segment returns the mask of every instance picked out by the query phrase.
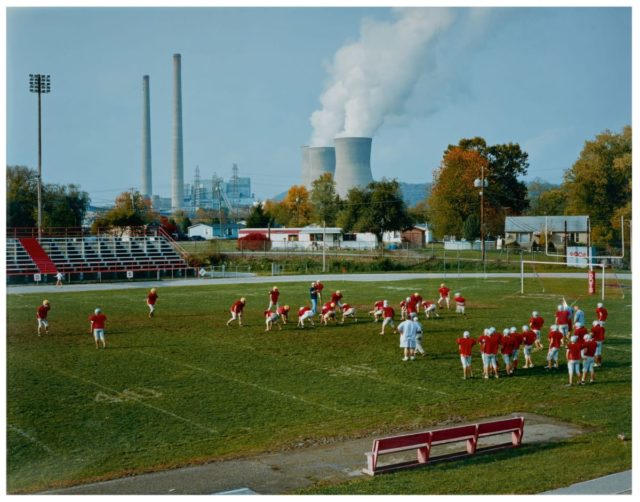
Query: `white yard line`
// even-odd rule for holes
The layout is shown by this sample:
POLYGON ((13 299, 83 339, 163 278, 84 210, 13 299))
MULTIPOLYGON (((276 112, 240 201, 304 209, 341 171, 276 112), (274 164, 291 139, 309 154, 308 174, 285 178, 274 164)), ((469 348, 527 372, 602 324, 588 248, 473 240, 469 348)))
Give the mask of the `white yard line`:
POLYGON ((340 413, 345 413, 345 411, 332 406, 329 406, 306 399, 292 394, 288 394, 280 391, 261 386, 252 382, 249 382, 203 368, 198 367, 190 364, 181 362, 161 356, 134 349, 136 351, 149 357, 153 357, 162 360, 197 371, 212 375, 217 377, 254 388, 290 399, 314 406, 334 411, 340 413))
MULTIPOLYGON (((200 429, 208 432, 212 434, 217 434, 218 431, 209 427, 205 426, 194 421, 176 414, 170 411, 147 403, 132 396, 128 396, 129 399, 141 405, 190 424, 200 429)), ((118 393, 118 391, 93 381, 85 379, 74 374, 47 365, 47 370, 52 370, 69 377, 73 378, 82 382, 116 394, 118 393)), ((27 358, 31 362, 36 365, 44 366, 40 363, 27 358)))
POLYGON ((8 423, 7 425, 8 429, 27 439, 37 446, 41 448, 51 455, 55 453, 52 449, 42 442, 38 440, 23 430, 12 424, 8 423))

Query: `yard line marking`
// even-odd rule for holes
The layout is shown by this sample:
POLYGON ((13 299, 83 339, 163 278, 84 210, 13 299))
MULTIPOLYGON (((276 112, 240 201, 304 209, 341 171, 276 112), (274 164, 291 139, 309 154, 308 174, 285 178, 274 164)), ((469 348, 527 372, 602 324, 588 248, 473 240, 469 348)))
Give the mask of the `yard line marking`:
MULTIPOLYGON (((146 403, 143 401, 134 397, 130 397, 131 400, 136 402, 141 405, 170 416, 213 434, 217 434, 219 432, 189 419, 176 414, 168 410, 146 403)), ((90 384, 113 393, 119 393, 114 389, 110 388, 103 385, 83 378, 71 373, 59 369, 54 367, 47 366, 48 371, 52 369, 61 374, 75 379, 85 383, 90 384)), ((40 363, 32 360, 28 358, 24 358, 37 365, 44 366, 40 363)))
POLYGON ((37 446, 43 449, 48 453, 55 454, 55 453, 52 449, 42 442, 33 437, 29 434, 23 430, 9 423, 8 428, 16 433, 21 436, 24 437, 32 442, 37 446))
POLYGON ((609 346, 605 346, 606 349, 608 350, 612 350, 617 351, 615 350, 627 352, 632 350, 631 347, 623 348, 609 346))
POLYGON ((268 392, 301 402, 341 413, 345 413, 345 411, 334 407, 311 401, 301 397, 265 387, 216 372, 178 361, 154 354, 151 354, 134 348, 135 351, 145 355, 169 362, 192 369, 193 370, 216 376, 220 378, 253 387, 263 391, 268 392))

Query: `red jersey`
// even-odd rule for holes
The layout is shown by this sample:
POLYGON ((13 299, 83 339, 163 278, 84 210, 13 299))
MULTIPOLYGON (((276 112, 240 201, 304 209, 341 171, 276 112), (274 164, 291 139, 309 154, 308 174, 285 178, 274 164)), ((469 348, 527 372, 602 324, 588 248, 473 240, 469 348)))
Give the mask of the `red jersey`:
POLYGON ((331 294, 331 302, 335 303, 337 305, 343 297, 343 295, 335 292, 331 294))
POLYGON ((538 316, 539 317, 531 317, 529 321, 529 324, 532 330, 541 330, 543 325, 544 325, 544 320, 542 317, 538 316))
POLYGON ((471 356, 472 347, 476 344, 476 340, 473 338, 458 338, 456 341, 459 347, 459 354, 466 357, 471 356))
POLYGON ((461 296, 457 296, 459 297, 454 297, 454 299, 456 303, 456 305, 461 306, 465 306, 465 299, 461 296))
POLYGON ((242 312, 244 308, 244 306, 246 305, 239 300, 232 305, 230 310, 238 314, 242 312))
POLYGON ((324 287, 324 286, 321 282, 317 282, 315 286, 316 291, 319 293, 321 293, 324 287))
POLYGON ((604 341, 605 337, 605 330, 602 326, 596 325, 591 328, 591 332, 593 340, 597 341, 595 342, 600 342, 604 341))
POLYGON ((449 296, 450 288, 444 287, 442 287, 438 289, 441 298, 445 298, 449 296))
POLYGON ((571 315, 570 311, 566 310, 561 310, 563 311, 557 311, 555 315, 556 323, 558 325, 568 325, 571 315))
POLYGON ((581 351, 583 346, 581 342, 575 342, 573 343, 569 343, 567 347, 567 359, 571 361, 577 361, 582 359, 581 351))
POLYGON ((92 323, 92 329, 104 329, 107 318, 104 314, 100 313, 98 314, 94 314, 89 317, 89 319, 92 323))
POLYGON ((550 331, 548 336, 549 342, 549 347, 552 348, 560 348, 562 340, 563 340, 563 336, 562 332, 558 331, 550 331))
POLYGON ((49 309, 50 311, 50 306, 48 305, 42 305, 38 307, 37 312, 37 318, 40 319, 46 319, 48 314, 49 309))
POLYGON ((282 306, 277 308, 276 312, 280 315, 284 317, 286 317, 287 316, 289 311, 284 308, 286 307, 282 306))
POLYGON ((395 314, 394 310, 392 307, 388 306, 387 307, 383 307, 383 317, 386 318, 393 318, 395 314))
POLYGON ((493 355, 497 354, 499 347, 499 346, 501 339, 496 338, 498 337, 489 336, 487 341, 485 343, 485 348, 484 352, 487 354, 493 354, 493 355))
POLYGON ((533 345, 537 338, 535 333, 532 331, 528 330, 522 334, 523 340, 525 345, 529 346, 533 345))
POLYGON ((597 348, 597 342, 594 340, 590 340, 590 341, 582 343, 583 353, 584 357, 593 357, 595 356, 595 352, 597 348))
POLYGON ((345 303, 345 304, 342 305, 343 312, 344 311, 346 311, 350 309, 351 307, 350 305, 345 303))
POLYGON ((502 334, 497 331, 490 335, 490 338, 495 341, 496 345, 497 345, 501 344, 503 336, 502 334))
POLYGON ((501 353, 504 354, 512 354, 514 349, 514 340, 512 336, 508 335, 509 336, 503 336, 503 337, 501 341, 501 353))
POLYGON ((155 305, 156 301, 158 297, 157 293, 153 292, 149 292, 147 296, 147 303, 150 305, 155 305))
POLYGON ((486 354, 490 353, 487 350, 487 343, 490 342, 490 337, 487 335, 483 334, 478 338, 478 342, 480 345, 481 352, 486 354))
POLYGON ((425 310, 429 308, 430 306, 435 305, 435 303, 431 301, 427 300, 422 302, 422 305, 425 310))
POLYGON ((585 335, 589 332, 588 331, 585 327, 580 327, 582 328, 578 328, 574 331, 574 335, 578 337, 578 341, 581 342, 583 341, 584 335, 585 335))
POLYGON ((270 300, 273 303, 277 303, 280 293, 278 290, 273 290, 269 292, 270 300))
POLYGON ((597 320, 602 321, 606 321, 606 320, 608 316, 608 312, 606 308, 602 307, 601 308, 597 308, 596 311, 597 320))
POLYGON ((510 334, 510 336, 513 340, 514 346, 514 351, 519 349, 519 348, 522 344, 524 340, 524 335, 517 332, 515 332, 510 334))
POLYGON ((419 294, 417 295, 415 294, 411 296, 411 301, 417 305, 419 305, 423 300, 423 299, 419 294))
POLYGON ((382 309, 384 305, 384 301, 381 300, 374 303, 374 310, 382 310, 382 309))
POLYGON ((408 314, 417 313, 417 306, 415 303, 411 302, 409 302, 406 306, 406 311, 408 314))
POLYGON ((272 316, 275 312, 271 310, 267 310, 263 313, 266 319, 272 316))
POLYGON ((330 312, 333 312, 335 307, 331 307, 331 302, 327 302, 322 308, 321 313, 324 315, 330 312))
POLYGON ((301 307, 298 311, 298 316, 301 316, 305 314, 306 312, 311 311, 311 308, 307 306, 303 306, 305 307, 301 307))

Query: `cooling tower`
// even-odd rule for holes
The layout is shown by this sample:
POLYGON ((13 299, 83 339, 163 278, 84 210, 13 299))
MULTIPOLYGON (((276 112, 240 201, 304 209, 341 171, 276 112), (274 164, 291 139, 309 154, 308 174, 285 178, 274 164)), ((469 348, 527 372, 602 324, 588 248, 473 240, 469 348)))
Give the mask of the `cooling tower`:
POLYGON ((336 185, 336 191, 340 197, 344 198, 349 190, 354 187, 358 187, 363 188, 374 180, 371 171, 370 160, 372 139, 364 137, 342 137, 340 138, 335 138, 335 173, 334 178, 336 185))
POLYGON ((173 103, 174 107, 173 120, 173 165, 172 188, 172 210, 182 209, 184 196, 183 163, 183 145, 182 122, 181 74, 181 54, 173 54, 173 68, 174 86, 173 103))
POLYGON ((152 197, 152 176, 151 153, 150 116, 150 104, 149 75, 143 76, 143 115, 142 138, 142 196, 150 200, 152 197))
POLYGON ((323 174, 328 172, 334 175, 336 167, 336 152, 334 147, 308 147, 306 155, 307 157, 307 177, 304 183, 307 188, 311 190, 313 181, 317 179, 323 174))
POLYGON ((308 152, 309 146, 302 146, 302 153, 301 176, 301 180, 303 185, 309 187, 309 161, 308 163, 309 157, 308 152))

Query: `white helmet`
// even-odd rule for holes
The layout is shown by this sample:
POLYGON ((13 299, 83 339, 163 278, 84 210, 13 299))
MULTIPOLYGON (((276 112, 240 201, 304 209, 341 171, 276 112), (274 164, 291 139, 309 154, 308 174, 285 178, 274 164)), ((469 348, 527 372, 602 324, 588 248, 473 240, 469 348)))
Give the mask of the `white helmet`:
POLYGON ((383 307, 388 307, 388 302, 389 301, 385 300, 383 302, 383 307))
POLYGON ((465 331, 463 334, 463 338, 469 338, 470 334, 470 332, 469 331, 465 331))
POLYGON ((100 313, 101 313, 101 309, 100 308, 96 308, 94 311, 94 312, 96 315, 100 313))
POLYGON ((557 308, 558 312, 559 311, 565 310, 564 309, 563 305, 558 305, 557 308))
POLYGON ((529 326, 527 325, 523 325, 522 328, 523 332, 529 331, 529 326))
POLYGON ((504 330, 503 328, 503 335, 505 335, 505 336, 509 334, 510 330, 509 332, 509 328, 505 328, 504 330))
POLYGON ((455 297, 459 297, 462 295, 459 293, 455 293, 454 295, 455 297))
POLYGON ((584 340, 586 341, 590 341, 592 339, 591 335, 587 334, 584 336, 584 340))
POLYGON ((600 308, 604 307, 603 306, 603 303, 597 303, 597 307, 600 308))
POLYGON ((496 332, 496 328, 494 327, 490 327, 489 330, 490 333, 494 333, 496 332))
POLYGON ((538 316, 538 312, 537 311, 533 311, 532 314, 533 317, 537 317, 538 316))
POLYGON ((575 328, 580 328, 582 327, 582 323, 578 322, 575 323, 575 328))
POLYGON ((596 326, 600 324, 599 323, 597 320, 595 320, 592 322, 592 326, 596 326))
POLYGON ((571 336, 570 341, 574 343, 577 342, 578 338, 576 335, 572 335, 574 336, 571 336))
POLYGON ((406 297, 406 301, 405 299, 406 302, 410 302, 411 298, 410 297, 406 297))
POLYGON ((517 331, 516 328, 517 327, 511 327, 510 329, 510 333, 515 333, 517 331))

